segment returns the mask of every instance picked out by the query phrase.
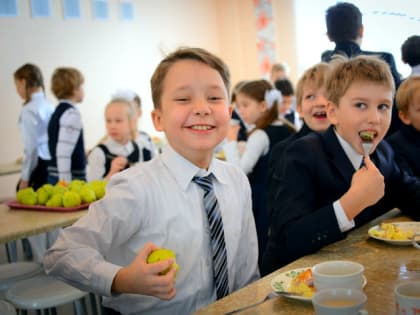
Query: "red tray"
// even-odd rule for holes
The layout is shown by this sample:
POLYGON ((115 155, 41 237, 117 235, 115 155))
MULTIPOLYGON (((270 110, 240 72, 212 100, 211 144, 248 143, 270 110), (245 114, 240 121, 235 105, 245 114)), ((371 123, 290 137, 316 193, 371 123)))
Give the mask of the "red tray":
POLYGON ((9 208, 14 209, 30 210, 45 211, 67 212, 72 211, 76 211, 88 208, 89 204, 89 203, 82 204, 78 206, 74 207, 50 207, 39 205, 25 205, 20 203, 16 200, 11 200, 6 202, 6 204, 9 208))

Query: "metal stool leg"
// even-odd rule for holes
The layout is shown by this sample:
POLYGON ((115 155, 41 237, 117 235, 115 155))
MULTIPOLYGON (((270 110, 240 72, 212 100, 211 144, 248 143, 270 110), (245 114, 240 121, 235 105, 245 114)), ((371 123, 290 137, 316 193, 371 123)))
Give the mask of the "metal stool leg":
POLYGON ((12 241, 5 244, 6 248, 7 259, 9 263, 13 262, 17 262, 18 258, 17 249, 17 243, 16 241, 12 241))
POLYGON ((87 311, 86 304, 84 298, 82 298, 73 302, 74 307, 74 311, 76 315, 87 315, 87 311))
POLYGON ((89 293, 89 298, 91 306, 92 314, 93 315, 98 315, 97 304, 96 295, 92 293, 89 293))

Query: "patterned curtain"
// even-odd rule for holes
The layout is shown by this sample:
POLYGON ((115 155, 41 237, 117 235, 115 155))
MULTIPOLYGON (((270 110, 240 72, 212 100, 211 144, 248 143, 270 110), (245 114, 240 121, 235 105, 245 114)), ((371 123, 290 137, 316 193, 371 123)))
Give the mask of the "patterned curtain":
POLYGON ((272 10, 272 0, 254 0, 254 4, 256 17, 257 41, 258 58, 259 62, 260 70, 261 74, 265 77, 269 77, 269 73, 272 65, 276 59, 275 48, 275 44, 274 40, 275 36, 274 24, 272 10))

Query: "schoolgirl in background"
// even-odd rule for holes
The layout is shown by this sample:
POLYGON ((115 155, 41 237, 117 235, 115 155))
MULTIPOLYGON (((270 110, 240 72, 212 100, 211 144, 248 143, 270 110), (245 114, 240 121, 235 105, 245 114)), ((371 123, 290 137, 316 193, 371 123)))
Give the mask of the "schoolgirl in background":
POLYGON ((295 127, 283 117, 279 117, 279 109, 282 103, 282 97, 280 92, 272 87, 272 86, 267 80, 256 80, 252 81, 248 81, 238 87, 235 103, 240 115, 250 129, 244 151, 240 154, 238 149, 237 136, 239 130, 239 126, 230 126, 227 137, 227 141, 223 147, 227 161, 239 165, 247 175, 251 185, 254 216, 256 222, 256 226, 259 244, 259 257, 261 257, 265 246, 267 235, 267 213, 265 197, 266 180, 268 168, 268 160, 270 151, 275 144, 296 132, 295 127))
POLYGON ((41 71, 37 65, 27 63, 16 70, 14 74, 14 79, 17 92, 24 102, 19 118, 19 126, 23 143, 24 155, 21 176, 17 188, 22 189, 28 187, 32 187, 36 190, 47 182, 47 161, 51 158, 48 147, 48 134, 47 129, 50 118, 54 110, 53 105, 45 98, 45 90, 43 77, 41 71))
POLYGON ((114 174, 129 167, 130 166, 141 161, 141 149, 134 139, 137 137, 137 131, 134 127, 133 122, 136 116, 135 109, 129 100, 120 98, 122 99, 114 99, 106 106, 105 113, 105 120, 107 135, 102 142, 92 149, 88 156, 88 180, 91 181, 93 180, 108 179, 114 174))

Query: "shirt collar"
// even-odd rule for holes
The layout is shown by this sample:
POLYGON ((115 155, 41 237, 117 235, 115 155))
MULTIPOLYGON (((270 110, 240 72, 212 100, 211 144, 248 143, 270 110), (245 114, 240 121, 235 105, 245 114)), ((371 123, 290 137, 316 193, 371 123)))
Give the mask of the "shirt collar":
POLYGON ((67 99, 61 99, 60 98, 59 103, 67 103, 71 105, 75 106, 75 103, 74 102, 67 99))
POLYGON ((115 141, 112 137, 108 136, 107 140, 105 141, 111 146, 117 147, 120 146, 124 147, 124 149, 128 152, 130 152, 133 148, 132 141, 129 141, 125 144, 124 145, 115 141))
POLYGON ((359 169, 362 162, 363 156, 364 155, 361 155, 346 141, 337 133, 335 129, 334 130, 340 145, 343 149, 346 155, 350 161, 353 166, 355 170, 359 169))
POLYGON ((226 183, 225 175, 221 167, 220 163, 224 163, 213 158, 211 162, 208 170, 202 169, 198 167, 182 156, 177 152, 168 144, 164 147, 160 157, 162 161, 169 171, 174 177, 183 190, 187 189, 189 184, 191 183, 194 176, 199 176, 201 177, 209 175, 211 173, 213 174, 217 182, 224 184, 226 183))
POLYGON ((414 66, 410 69, 412 70, 410 76, 416 75, 420 75, 420 64, 415 66, 414 66))
POLYGON ((35 92, 31 94, 31 100, 42 98, 46 97, 45 96, 43 91, 41 90, 42 91, 35 92))

